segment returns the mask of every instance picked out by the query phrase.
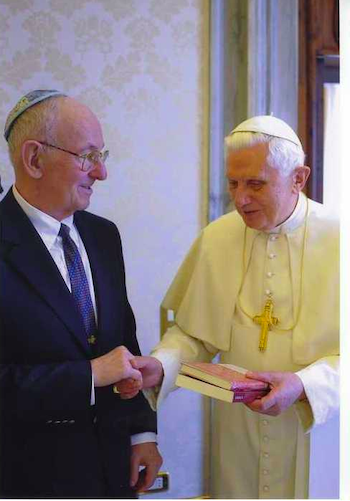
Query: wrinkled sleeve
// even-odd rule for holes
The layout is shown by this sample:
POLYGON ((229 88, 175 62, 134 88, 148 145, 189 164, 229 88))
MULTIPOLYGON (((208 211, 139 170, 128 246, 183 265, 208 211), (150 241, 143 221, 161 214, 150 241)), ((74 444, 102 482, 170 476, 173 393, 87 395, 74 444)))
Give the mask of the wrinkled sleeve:
POLYGON ((309 432, 313 428, 326 422, 339 413, 339 356, 328 356, 320 359, 301 370, 296 373, 302 381, 307 398, 307 400, 296 403, 296 410, 305 432, 309 432))
POLYGON ((175 382, 177 376, 182 362, 190 362, 197 361, 208 362, 216 355, 217 351, 212 345, 203 342, 186 334, 176 325, 170 327, 159 344, 154 349, 151 354, 161 362, 164 370, 164 377, 161 386, 153 389, 143 391, 153 410, 158 408, 169 393, 177 388, 175 382))

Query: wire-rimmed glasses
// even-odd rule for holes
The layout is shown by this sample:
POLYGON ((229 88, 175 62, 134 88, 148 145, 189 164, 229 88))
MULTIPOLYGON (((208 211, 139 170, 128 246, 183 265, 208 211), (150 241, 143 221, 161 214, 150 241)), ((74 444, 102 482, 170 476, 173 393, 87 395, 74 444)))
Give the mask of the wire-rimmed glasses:
POLYGON ((81 155, 66 149, 45 142, 37 141, 42 145, 56 149, 68 153, 77 157, 83 160, 81 167, 81 171, 87 172, 91 170, 95 167, 100 163, 105 164, 106 161, 109 155, 109 150, 100 151, 98 150, 94 150, 88 153, 81 155))

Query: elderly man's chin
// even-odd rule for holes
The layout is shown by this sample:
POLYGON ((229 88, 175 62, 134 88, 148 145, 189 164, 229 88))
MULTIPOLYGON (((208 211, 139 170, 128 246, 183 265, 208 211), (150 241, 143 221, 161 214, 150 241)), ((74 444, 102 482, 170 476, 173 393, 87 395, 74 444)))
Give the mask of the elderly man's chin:
POLYGON ((90 204, 90 203, 92 192, 91 188, 90 191, 79 187, 77 190, 74 202, 73 203, 74 207, 74 211, 77 210, 83 210, 87 209, 90 204))
POLYGON ((259 210, 255 210, 257 211, 244 212, 240 212, 240 214, 245 224, 249 227, 253 229, 260 230, 264 230, 267 223, 266 219, 263 213, 259 210))

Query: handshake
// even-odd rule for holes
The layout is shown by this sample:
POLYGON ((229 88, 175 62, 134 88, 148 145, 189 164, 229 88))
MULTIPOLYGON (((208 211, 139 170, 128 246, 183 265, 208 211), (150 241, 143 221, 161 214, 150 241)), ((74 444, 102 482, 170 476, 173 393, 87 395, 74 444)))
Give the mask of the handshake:
POLYGON ((140 390, 149 388, 160 385, 164 376, 162 364, 155 357, 147 356, 135 356, 131 354, 127 348, 123 346, 119 346, 106 354, 90 361, 94 379, 94 383, 95 387, 107 386, 113 384, 122 398, 129 399, 137 395, 140 390))

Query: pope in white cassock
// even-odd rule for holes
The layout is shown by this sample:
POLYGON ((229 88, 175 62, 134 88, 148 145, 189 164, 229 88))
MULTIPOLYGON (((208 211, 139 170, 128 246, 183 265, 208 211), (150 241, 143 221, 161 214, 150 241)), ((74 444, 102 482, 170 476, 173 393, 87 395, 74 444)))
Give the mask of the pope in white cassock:
MULTIPOLYGON (((339 413, 339 308, 338 304, 339 276, 338 224, 335 218, 325 212, 323 206, 307 198, 302 192, 311 170, 304 163, 305 156, 299 138, 287 124, 275 117, 262 116, 248 119, 231 132, 225 141, 228 185, 236 210, 209 224, 194 243, 169 289, 162 306, 175 312, 175 322, 149 357, 136 357, 136 363, 143 375, 143 387, 155 408, 172 389, 181 361, 210 361, 216 354, 221 353, 221 362, 249 368, 248 376, 269 382, 272 389, 267 396, 250 404, 231 404, 214 401, 213 432, 215 436, 213 442, 214 469, 211 496, 217 498, 308 498, 310 434, 339 413), (272 309, 273 320, 264 317, 265 308, 272 309), (267 339, 262 338, 264 321, 268 329, 267 339)), ((132 398, 140 389, 140 383, 126 380, 117 386, 124 398, 132 398)))

